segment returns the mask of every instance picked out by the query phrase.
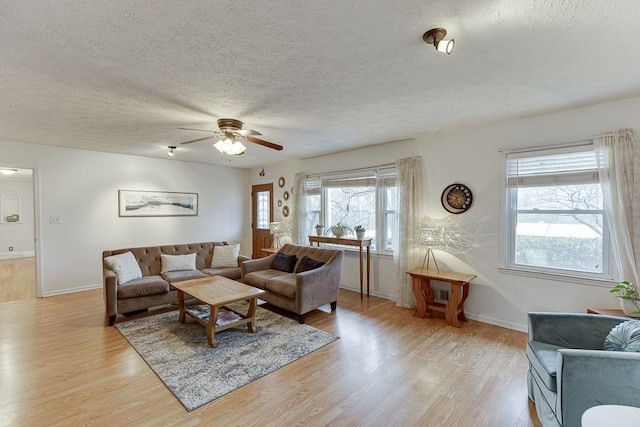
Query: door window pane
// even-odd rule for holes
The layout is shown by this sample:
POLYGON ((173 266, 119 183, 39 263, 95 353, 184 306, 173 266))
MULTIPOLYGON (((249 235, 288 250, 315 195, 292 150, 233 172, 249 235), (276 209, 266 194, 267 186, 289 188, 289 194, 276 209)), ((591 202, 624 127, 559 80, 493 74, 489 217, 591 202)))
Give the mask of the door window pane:
POLYGON ((270 214, 270 191, 261 191, 256 194, 257 199, 256 202, 256 212, 257 214, 256 223, 257 221, 256 228, 261 229, 270 229, 269 225, 271 221, 270 214))

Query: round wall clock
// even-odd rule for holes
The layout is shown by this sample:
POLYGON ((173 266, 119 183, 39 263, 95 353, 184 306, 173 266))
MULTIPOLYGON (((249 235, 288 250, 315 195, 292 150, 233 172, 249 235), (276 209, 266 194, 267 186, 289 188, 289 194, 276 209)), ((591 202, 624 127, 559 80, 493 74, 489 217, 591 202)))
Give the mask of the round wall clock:
POLYGON ((444 209, 453 214, 459 214, 464 212, 470 208, 472 204, 473 198, 471 190, 466 185, 458 183, 454 183, 446 187, 443 192, 441 198, 441 202, 444 209))

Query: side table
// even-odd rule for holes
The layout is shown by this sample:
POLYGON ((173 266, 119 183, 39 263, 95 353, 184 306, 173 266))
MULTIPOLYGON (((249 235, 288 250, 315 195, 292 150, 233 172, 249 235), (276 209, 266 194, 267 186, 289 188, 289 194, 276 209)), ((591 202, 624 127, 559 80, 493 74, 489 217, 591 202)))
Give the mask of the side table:
POLYGON ((621 317, 627 317, 624 313, 624 311, 620 309, 607 309, 591 308, 587 308, 587 313, 590 314, 595 314, 612 316, 621 317))
POLYGON ((414 316, 424 318, 427 314, 431 315, 432 310, 444 313, 447 324, 460 328, 461 324, 460 321, 467 321, 464 311, 464 303, 468 296, 469 292, 469 282, 477 275, 445 271, 441 271, 429 269, 417 268, 406 272, 412 277, 413 287, 413 291, 417 301, 414 316), (438 303, 434 301, 434 296, 430 281, 433 280, 451 283, 451 292, 447 304, 438 303))

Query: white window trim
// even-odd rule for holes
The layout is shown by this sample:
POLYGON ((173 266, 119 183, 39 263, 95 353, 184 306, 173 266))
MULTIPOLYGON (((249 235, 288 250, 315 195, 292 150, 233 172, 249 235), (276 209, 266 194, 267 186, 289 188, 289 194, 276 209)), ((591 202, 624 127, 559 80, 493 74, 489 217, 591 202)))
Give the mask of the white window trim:
POLYGON ((502 205, 501 220, 500 258, 503 264, 498 267, 499 273, 584 284, 592 286, 609 287, 615 282, 614 278, 612 252, 606 215, 603 215, 603 241, 610 243, 603 245, 603 262, 607 268, 603 273, 596 273, 580 272, 569 270, 520 265, 513 262, 515 243, 515 232, 512 232, 512 227, 515 222, 518 211, 514 208, 515 198, 510 196, 510 189, 508 183, 508 156, 515 154, 524 157, 529 153, 541 153, 546 150, 563 151, 579 150, 582 146, 593 146, 593 142, 581 140, 572 143, 553 146, 530 147, 520 150, 500 150, 504 156, 502 174, 503 190, 501 196, 502 205), (507 206, 507 202, 511 202, 512 206, 507 206))

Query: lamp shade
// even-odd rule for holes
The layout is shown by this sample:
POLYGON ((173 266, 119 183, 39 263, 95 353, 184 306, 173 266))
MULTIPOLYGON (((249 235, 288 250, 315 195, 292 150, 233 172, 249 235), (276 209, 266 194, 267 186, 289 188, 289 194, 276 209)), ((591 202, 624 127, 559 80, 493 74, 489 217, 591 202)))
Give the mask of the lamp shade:
POLYGON ((214 144, 213 144, 215 148, 219 151, 224 154, 233 155, 239 155, 243 153, 247 148, 239 141, 235 140, 235 141, 230 138, 226 138, 221 140, 214 144))
POLYGON ((441 40, 441 41, 437 43, 436 49, 440 52, 448 54, 451 54, 453 50, 455 45, 455 40, 453 39, 449 39, 451 40, 441 40))
POLYGON ((424 246, 428 246, 433 248, 438 247, 444 247, 446 242, 445 241, 445 230, 440 227, 424 227, 419 230, 419 234, 418 239, 420 244, 424 246))

